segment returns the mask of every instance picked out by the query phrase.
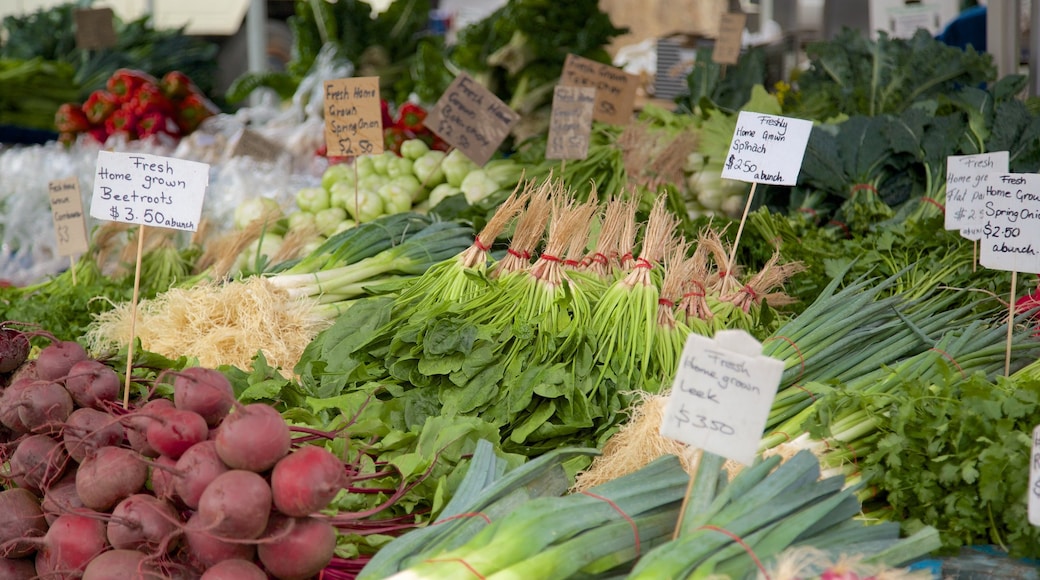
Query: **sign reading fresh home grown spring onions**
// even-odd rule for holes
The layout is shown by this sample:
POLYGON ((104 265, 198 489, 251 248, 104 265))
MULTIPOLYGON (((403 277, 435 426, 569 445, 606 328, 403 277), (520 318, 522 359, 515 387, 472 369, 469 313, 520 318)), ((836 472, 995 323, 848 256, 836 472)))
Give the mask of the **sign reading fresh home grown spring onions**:
POLYGON ((521 117, 491 92, 466 73, 460 73, 430 111, 423 123, 452 147, 458 149, 477 165, 482 166, 487 163, 521 117))
POLYGON ((384 142, 378 77, 355 77, 324 81, 324 110, 326 147, 328 156, 353 156, 383 153, 384 142))
POLYGON ((588 154, 596 90, 592 88, 557 85, 554 92, 545 158, 550 159, 585 159, 588 154))
POLYGON ((761 344, 744 330, 721 330, 712 339, 692 333, 686 341, 664 413, 660 430, 662 435, 748 465, 754 461, 784 367, 784 362, 761 354, 761 344))
POLYGON ((995 174, 1008 173, 1009 155, 1007 151, 980 154, 953 156, 947 156, 946 195, 944 226, 946 230, 959 230, 962 236, 971 240, 979 240, 982 235, 983 215, 986 190, 992 184, 991 179, 995 174))

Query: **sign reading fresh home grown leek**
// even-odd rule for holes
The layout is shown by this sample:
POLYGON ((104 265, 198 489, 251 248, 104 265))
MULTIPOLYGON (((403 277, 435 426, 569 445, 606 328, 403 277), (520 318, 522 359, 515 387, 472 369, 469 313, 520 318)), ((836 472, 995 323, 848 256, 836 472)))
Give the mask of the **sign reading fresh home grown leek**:
POLYGON ((761 344, 744 330, 721 330, 712 339, 691 333, 685 345, 665 409, 660 431, 665 436, 748 465, 754 461, 784 367, 782 361, 761 354, 761 344))
POLYGON ((466 73, 460 73, 430 111, 423 124, 454 148, 458 149, 476 164, 482 166, 487 163, 521 117, 491 92, 466 73))

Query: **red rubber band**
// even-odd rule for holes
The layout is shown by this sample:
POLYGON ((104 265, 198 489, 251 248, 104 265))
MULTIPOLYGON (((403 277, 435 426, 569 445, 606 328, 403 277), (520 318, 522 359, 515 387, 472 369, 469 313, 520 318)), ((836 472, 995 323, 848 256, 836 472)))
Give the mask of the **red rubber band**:
POLYGON ((818 214, 815 210, 811 208, 807 208, 803 207, 798 209, 799 212, 806 213, 810 215, 811 217, 815 218, 819 215, 818 214))
POLYGON ((848 226, 844 223, 837 220, 830 220, 827 225, 835 225, 840 227, 844 232, 847 237, 851 237, 851 231, 848 226))
POLYGON ((720 270, 718 275, 720 279, 727 277, 729 274, 730 273, 726 270, 720 270))
POLYGON ((467 512, 463 513, 457 514, 456 515, 444 518, 433 523, 432 525, 436 525, 442 523, 468 517, 478 517, 484 519, 486 523, 491 524, 492 522, 489 516, 481 512, 467 512))
POLYGON ((641 554, 641 542, 637 524, 634 521, 631 517, 622 510, 620 508, 616 503, 608 498, 586 491, 582 491, 581 493, 590 497, 604 501, 620 514, 622 518, 628 522, 632 528, 634 536, 636 552, 637 555, 641 554))
POLYGON ((855 450, 850 443, 845 443, 846 448, 852 453, 852 458, 854 467, 859 471, 858 460, 858 456, 855 450))
POLYGON ((471 565, 461 558, 451 558, 447 559, 429 559, 424 562, 436 563, 437 562, 457 562, 463 565, 465 568, 479 579, 482 580, 486 580, 486 578, 482 575, 471 565))
POLYGON ((659 305, 668 307, 669 308, 674 308, 675 304, 674 302, 668 299, 664 298, 659 298, 658 303, 659 305))
POLYGON ((769 437, 770 436, 774 434, 779 434, 784 436, 786 440, 785 442, 789 442, 791 441, 791 437, 787 434, 785 432, 779 431, 776 431, 769 433, 769 437))
POLYGON ((693 297, 702 297, 706 296, 706 291, 704 286, 700 282, 692 279, 689 283, 695 286, 699 289, 699 292, 695 291, 691 291, 684 294, 682 298, 693 297))
POLYGON ((817 401, 816 400, 815 398, 815 394, 802 386, 797 384, 793 384, 792 386, 807 393, 810 397, 813 402, 817 401))
POLYGON ((928 350, 934 351, 940 354, 950 361, 957 369, 961 374, 963 379, 967 376, 963 369, 951 355, 943 350, 933 347, 928 350))
POLYGON ((758 295, 750 285, 746 284, 741 290, 749 295, 752 300, 758 300, 758 295))
POLYGON ((766 580, 772 580, 763 564, 748 544, 740 537, 726 529, 712 525, 704 525, 697 529, 705 529, 715 531, 723 534, 731 538, 747 552, 761 572, 766 580))
POLYGON ((876 187, 870 184, 857 184, 852 186, 851 191, 853 195, 858 192, 865 190, 870 191, 875 194, 878 194, 876 187))
POLYGON ((937 207, 941 210, 944 215, 945 213, 945 206, 929 196, 925 196, 921 198, 923 202, 930 203, 937 207))
POLYGON ((608 258, 603 253, 597 252, 592 255, 591 261, 595 263, 603 265, 607 265, 609 262, 608 258))
POLYGON ((530 260, 530 255, 527 251, 519 252, 511 248, 507 250, 507 254, 511 255, 517 258, 525 260, 530 260))
POLYGON ((800 375, 795 379, 795 383, 799 382, 804 374, 805 368, 805 361, 804 357, 796 343, 788 337, 781 335, 768 338, 765 342, 768 342, 774 340, 783 340, 789 344, 795 349, 800 361, 800 375))
POLYGON ((621 256, 620 261, 623 264, 628 261, 633 260, 634 258, 633 254, 630 252, 628 252, 621 256))
POLYGON ((582 265, 580 264, 582 263, 577 260, 569 259, 567 259, 563 261, 564 266, 575 267, 582 265))
POLYGON ((653 264, 648 260, 644 258, 640 257, 640 258, 636 259, 636 263, 634 267, 637 268, 653 269, 653 264))
POLYGON ((491 250, 491 247, 484 244, 478 236, 472 244, 480 250, 486 252, 491 250))
POLYGON ((541 254, 541 259, 551 262, 561 262, 561 259, 553 255, 545 253, 541 254))

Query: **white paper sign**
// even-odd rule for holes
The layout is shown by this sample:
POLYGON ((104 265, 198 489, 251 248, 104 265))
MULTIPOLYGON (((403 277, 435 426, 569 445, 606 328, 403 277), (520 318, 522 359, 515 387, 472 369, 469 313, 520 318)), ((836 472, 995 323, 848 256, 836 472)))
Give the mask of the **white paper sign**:
POLYGON ((982 236, 980 240, 980 263, 987 268, 1017 272, 1040 273, 1040 174, 1005 173, 992 175, 989 179, 990 185, 986 186, 983 210, 982 236))
POLYGON ((101 151, 98 155, 90 213, 92 217, 104 220, 193 231, 197 230, 209 177, 209 164, 138 153, 120 153, 101 151))
POLYGON ((1032 437, 1031 459, 1029 473, 1028 504, 1028 519, 1030 524, 1036 526, 1040 526, 1040 425, 1033 430, 1032 437))
POLYGON ((726 162, 720 177, 742 181, 792 186, 796 184, 805 150, 812 128, 812 121, 787 117, 742 111, 739 115, 726 162))
POLYGON ((761 344, 744 330, 721 330, 712 339, 691 333, 685 345, 665 409, 660 431, 662 435, 748 465, 754 461, 784 367, 782 361, 761 354, 761 344))
POLYGON ((1009 155, 1008 151, 1001 151, 983 154, 952 156, 947 156, 946 197, 944 226, 946 230, 960 230, 962 237, 976 241, 982 237, 983 214, 986 188, 991 184, 990 179, 995 174, 1008 173, 1009 155))

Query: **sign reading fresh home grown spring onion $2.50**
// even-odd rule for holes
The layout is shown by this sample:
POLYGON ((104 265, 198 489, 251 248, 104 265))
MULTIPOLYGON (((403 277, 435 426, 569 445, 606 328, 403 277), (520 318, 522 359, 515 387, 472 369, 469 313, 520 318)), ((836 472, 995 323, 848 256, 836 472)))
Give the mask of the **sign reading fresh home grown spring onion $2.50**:
POLYGON ((748 465, 754 461, 784 367, 782 361, 761 354, 761 344, 744 330, 721 330, 712 339, 691 333, 684 347, 665 409, 660 431, 662 435, 748 465))
POLYGON ((101 151, 98 155, 90 213, 92 217, 108 221, 195 231, 198 226, 209 176, 209 164, 139 153, 120 153, 101 151))
POLYGON ((378 77, 353 77, 324 81, 324 102, 325 138, 328 155, 353 157, 360 155, 371 155, 383 153, 384 147, 384 138, 378 77))
POLYGON ((1008 173, 1009 154, 1006 150, 983 154, 947 156, 946 191, 946 199, 944 217, 944 226, 946 230, 959 230, 962 236, 971 240, 979 240, 982 235, 983 215, 986 188, 993 183, 990 179, 996 179, 996 174, 1008 173))
POLYGON ((984 191, 980 245, 980 263, 986 268, 1017 272, 1040 273, 1040 175, 1016 173, 992 174, 984 191))
POLYGON ((721 177, 748 182, 792 186, 796 184, 805 150, 812 128, 812 121, 780 116, 743 111, 739 114, 736 126, 721 177))

